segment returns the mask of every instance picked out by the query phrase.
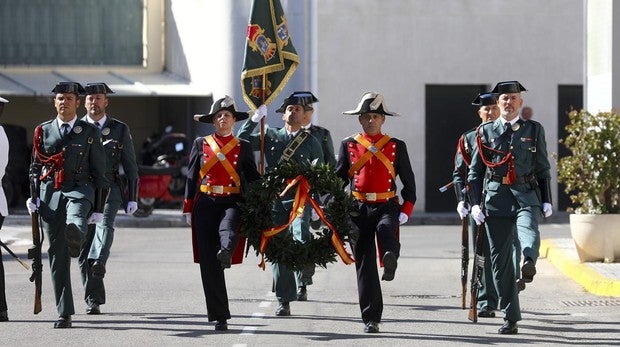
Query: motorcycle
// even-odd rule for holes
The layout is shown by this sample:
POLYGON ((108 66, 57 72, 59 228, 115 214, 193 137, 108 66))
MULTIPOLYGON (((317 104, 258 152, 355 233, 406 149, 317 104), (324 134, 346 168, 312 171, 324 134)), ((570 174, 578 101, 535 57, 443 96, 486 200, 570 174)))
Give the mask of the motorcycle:
POLYGON ((139 170, 138 209, 134 214, 135 217, 149 217, 156 207, 180 208, 184 198, 188 160, 191 143, 185 134, 172 131, 172 126, 167 126, 161 135, 157 134, 147 139, 143 146, 142 155, 142 164, 137 166, 139 170))

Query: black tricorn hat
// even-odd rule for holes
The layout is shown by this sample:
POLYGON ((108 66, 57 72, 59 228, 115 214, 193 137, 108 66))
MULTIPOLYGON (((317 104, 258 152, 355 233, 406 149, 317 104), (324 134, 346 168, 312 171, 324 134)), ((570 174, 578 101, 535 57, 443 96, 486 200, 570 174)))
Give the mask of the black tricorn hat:
POLYGON ((219 111, 223 110, 227 110, 231 112, 234 116, 237 121, 244 120, 248 118, 249 116, 248 112, 240 112, 236 111, 235 104, 234 100, 229 96, 225 95, 224 98, 219 99, 213 103, 209 114, 197 114, 193 116, 194 120, 205 123, 212 123, 214 117, 219 111))
POLYGON ((497 104, 497 94, 491 93, 480 93, 472 102, 471 104, 475 106, 482 106, 493 105, 497 104))
POLYGON ((1 97, 0 98, 0 103, 4 103, 2 104, 6 103, 10 103, 9 102, 8 100, 1 97))
POLYGON ((367 113, 376 113, 385 115, 390 116, 401 116, 397 113, 388 111, 385 103, 384 98, 381 94, 373 92, 365 92, 356 108, 357 109, 343 112, 343 114, 352 115, 359 115, 367 113))
POLYGON ((528 90, 517 81, 503 81, 505 82, 501 82, 497 83, 492 92, 497 94, 518 93, 523 92, 528 90))
POLYGON ((86 92, 85 91, 84 87, 79 83, 75 82, 59 82, 52 90, 51 92, 56 94, 61 93, 72 93, 78 95, 82 95, 86 92))
POLYGON ((284 113, 287 106, 292 105, 300 105, 305 106, 310 105, 313 103, 318 102, 318 99, 309 91, 298 91, 293 93, 288 97, 284 101, 282 105, 275 111, 278 113, 284 113))
POLYGON ((114 94, 114 90, 113 92, 106 84, 102 82, 97 82, 99 83, 88 83, 84 88, 85 90, 87 95, 96 94, 114 94))

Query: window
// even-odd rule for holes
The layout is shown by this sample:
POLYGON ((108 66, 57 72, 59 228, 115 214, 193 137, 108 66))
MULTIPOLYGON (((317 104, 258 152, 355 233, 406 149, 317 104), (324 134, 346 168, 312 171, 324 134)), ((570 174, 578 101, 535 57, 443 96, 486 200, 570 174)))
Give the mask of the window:
POLYGON ((55 65, 59 66, 74 65, 109 65, 144 66, 143 36, 144 24, 144 5, 142 0, 28 0, 1 0, 0 6, 0 65, 8 66, 41 65, 55 65))

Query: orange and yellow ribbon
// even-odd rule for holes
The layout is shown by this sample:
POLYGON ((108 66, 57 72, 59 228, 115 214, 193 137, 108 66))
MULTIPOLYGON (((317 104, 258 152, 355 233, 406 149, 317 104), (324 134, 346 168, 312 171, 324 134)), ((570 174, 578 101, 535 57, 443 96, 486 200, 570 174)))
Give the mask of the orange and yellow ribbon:
POLYGON ((344 263, 348 265, 354 262, 352 258, 347 252, 342 241, 334 227, 327 220, 323 211, 316 201, 309 196, 310 189, 310 185, 307 179, 303 175, 299 175, 292 180, 279 195, 282 197, 292 188, 297 185, 298 186, 290 213, 288 222, 282 225, 270 228, 263 231, 261 238, 260 245, 261 261, 259 265, 264 271, 265 268, 264 253, 270 238, 276 235, 291 225, 294 219, 304 214, 303 213, 306 202, 307 200, 315 210, 320 219, 324 222, 326 226, 332 230, 331 242, 337 253, 341 258, 344 263))

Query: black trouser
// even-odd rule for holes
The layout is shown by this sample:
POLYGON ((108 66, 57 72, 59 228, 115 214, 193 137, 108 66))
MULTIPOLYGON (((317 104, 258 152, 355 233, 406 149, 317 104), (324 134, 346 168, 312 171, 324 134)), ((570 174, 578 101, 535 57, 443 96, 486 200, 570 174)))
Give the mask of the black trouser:
POLYGON ((357 282, 360 308, 362 317, 364 323, 371 321, 379 323, 382 317, 383 305, 382 295, 377 265, 377 252, 375 244, 375 236, 381 245, 381 257, 388 251, 394 252, 397 257, 399 256, 400 246, 397 236, 399 223, 398 218, 400 207, 396 201, 391 200, 384 203, 358 203, 359 215, 351 216, 353 232, 359 232, 359 237, 353 246, 357 276, 357 282))
POLYGON ((238 231, 241 220, 241 213, 236 203, 217 204, 216 199, 205 196, 201 194, 195 204, 193 212, 193 225, 196 235, 202 281, 209 321, 226 320, 231 318, 228 301, 224 271, 216 256, 220 249, 226 249, 233 252, 238 242, 238 231))
MULTIPOLYGON (((0 246, 0 312, 7 311, 8 308, 7 305, 5 293, 5 281, 4 268, 2 258, 2 249, 0 246)), ((4 218, 4 216, 0 215, 0 231, 1 229, 3 224, 4 218)))

